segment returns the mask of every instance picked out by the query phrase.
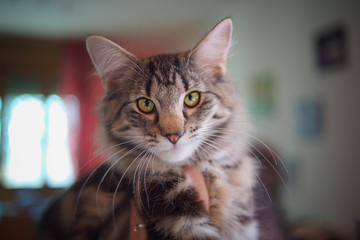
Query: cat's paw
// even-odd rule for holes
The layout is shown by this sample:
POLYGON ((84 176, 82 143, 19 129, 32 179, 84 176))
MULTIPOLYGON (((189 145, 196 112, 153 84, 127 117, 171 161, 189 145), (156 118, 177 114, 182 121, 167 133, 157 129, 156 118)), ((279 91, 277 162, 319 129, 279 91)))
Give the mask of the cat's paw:
POLYGON ((173 237, 173 235, 176 239, 187 240, 192 240, 196 239, 200 240, 221 239, 218 231, 210 222, 208 216, 198 216, 194 217, 188 216, 173 216, 166 218, 162 219, 156 222, 155 229, 157 232, 164 236, 164 239, 168 239, 173 237))

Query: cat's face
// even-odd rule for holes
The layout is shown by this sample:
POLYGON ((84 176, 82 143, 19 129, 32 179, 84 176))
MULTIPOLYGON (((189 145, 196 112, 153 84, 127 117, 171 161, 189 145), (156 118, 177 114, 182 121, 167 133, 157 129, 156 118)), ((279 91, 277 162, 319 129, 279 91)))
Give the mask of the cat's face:
POLYGON ((231 22, 228 18, 214 28, 194 50, 189 52, 178 54, 160 55, 143 59, 139 59, 108 40, 98 37, 91 37, 88 41, 88 48, 94 63, 99 71, 104 83, 107 93, 101 104, 101 112, 103 123, 106 127, 106 134, 113 144, 124 144, 139 152, 143 151, 154 156, 161 161, 173 164, 184 164, 188 160, 206 149, 211 149, 212 138, 220 137, 214 133, 214 129, 223 127, 229 119, 234 106, 232 84, 227 77, 225 69, 225 61, 230 42, 231 28, 231 22))
POLYGON ((183 55, 163 55, 146 59, 137 65, 143 70, 140 74, 129 71, 130 76, 126 77, 128 84, 118 83, 122 85, 114 88, 117 96, 106 103, 111 105, 106 114, 113 116, 108 119, 110 125, 108 134, 119 141, 130 141, 135 146, 142 146, 141 148, 148 149, 162 160, 174 163, 182 162, 192 156, 197 149, 210 137, 214 127, 225 121, 229 114, 228 106, 224 105, 223 100, 217 93, 221 90, 215 80, 203 75, 193 67, 187 64, 187 58, 183 55))

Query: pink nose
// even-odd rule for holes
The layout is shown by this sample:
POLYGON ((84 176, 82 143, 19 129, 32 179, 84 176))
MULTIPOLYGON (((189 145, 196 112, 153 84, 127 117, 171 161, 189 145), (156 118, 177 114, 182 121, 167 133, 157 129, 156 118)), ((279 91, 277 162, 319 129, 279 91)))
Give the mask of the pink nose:
POLYGON ((172 134, 167 134, 165 135, 169 140, 171 143, 176 144, 176 143, 183 134, 184 133, 174 133, 172 134))

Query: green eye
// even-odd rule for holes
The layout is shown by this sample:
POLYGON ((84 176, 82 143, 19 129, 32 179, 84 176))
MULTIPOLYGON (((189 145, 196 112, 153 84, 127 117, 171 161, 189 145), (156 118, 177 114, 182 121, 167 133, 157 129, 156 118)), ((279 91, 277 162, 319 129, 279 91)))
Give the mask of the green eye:
POLYGON ((154 105, 153 101, 149 100, 151 99, 144 98, 140 98, 137 102, 137 107, 138 105, 139 110, 145 113, 150 113, 154 109, 154 105))
POLYGON ((185 104, 189 107, 194 107, 199 103, 200 97, 200 93, 196 91, 192 92, 186 95, 185 99, 184 100, 185 104))

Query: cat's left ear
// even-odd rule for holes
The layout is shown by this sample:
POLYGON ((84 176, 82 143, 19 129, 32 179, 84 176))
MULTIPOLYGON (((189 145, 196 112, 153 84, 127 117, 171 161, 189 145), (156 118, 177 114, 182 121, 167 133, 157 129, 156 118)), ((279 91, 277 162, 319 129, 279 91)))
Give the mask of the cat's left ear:
POLYGON ((138 58, 121 47, 115 43, 103 37, 93 35, 95 36, 89 36, 86 40, 86 45, 87 49, 92 61, 98 72, 103 82, 105 89, 110 89, 114 83, 115 84, 113 80, 119 72, 123 71, 126 69, 134 69, 134 65, 139 66, 135 63, 138 61, 138 58))
POLYGON ((226 18, 217 24, 205 37, 196 47, 192 52, 191 58, 194 60, 195 64, 199 66, 200 69, 210 72, 217 75, 226 73, 226 61, 229 49, 231 45, 232 25, 232 21, 230 18, 226 18))

